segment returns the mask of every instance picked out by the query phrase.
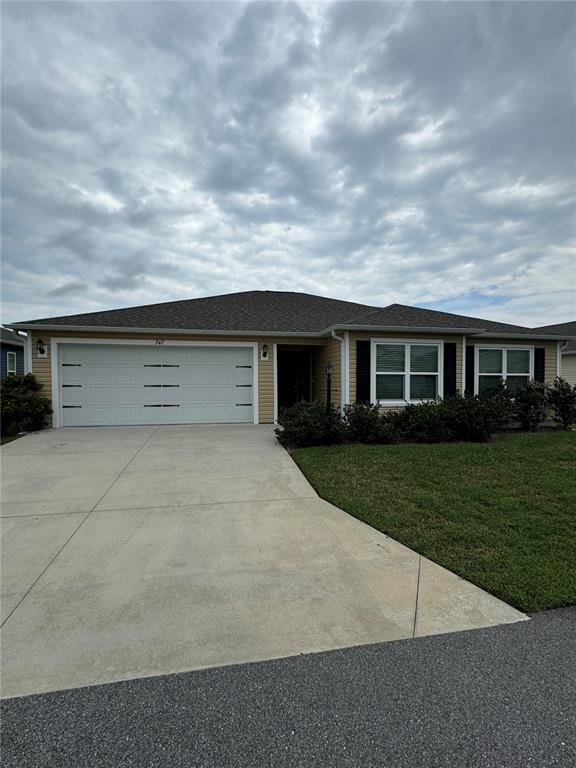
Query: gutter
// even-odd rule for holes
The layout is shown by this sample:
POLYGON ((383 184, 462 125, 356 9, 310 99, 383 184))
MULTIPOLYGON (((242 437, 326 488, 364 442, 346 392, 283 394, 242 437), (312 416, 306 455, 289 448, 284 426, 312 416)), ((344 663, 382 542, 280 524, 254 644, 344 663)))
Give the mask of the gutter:
POLYGON ((46 323, 11 323, 10 327, 18 330, 31 331, 48 330, 71 333, 78 332, 92 332, 120 334, 125 333, 167 335, 182 335, 187 334, 212 336, 237 336, 319 338, 329 336, 344 341, 344 339, 334 334, 337 330, 348 332, 353 331, 388 332, 413 334, 418 333, 478 336, 486 338, 510 338, 564 341, 572 337, 556 334, 522 334, 502 332, 487 332, 483 329, 471 328, 405 326, 333 325, 321 331, 298 332, 294 331, 260 330, 229 330, 225 329, 211 330, 188 328, 150 328, 122 326, 89 326, 65 324, 61 325, 46 323))
POLYGON ((335 330, 361 331, 394 332, 407 333, 411 334, 416 333, 426 333, 463 334, 472 335, 485 333, 483 329, 473 328, 440 327, 432 326, 395 326, 373 325, 351 325, 339 324, 330 327, 321 332, 321 335, 326 335, 335 330))
POLYGON ((228 330, 224 329, 214 330, 171 328, 158 328, 118 326, 94 326, 42 324, 34 324, 18 323, 11 326, 15 328, 32 332, 39 330, 50 330, 69 333, 80 332, 125 333, 180 335, 184 334, 205 335, 255 336, 301 337, 316 337, 321 335, 317 332, 298 332, 269 330, 261 331, 250 331, 228 330))

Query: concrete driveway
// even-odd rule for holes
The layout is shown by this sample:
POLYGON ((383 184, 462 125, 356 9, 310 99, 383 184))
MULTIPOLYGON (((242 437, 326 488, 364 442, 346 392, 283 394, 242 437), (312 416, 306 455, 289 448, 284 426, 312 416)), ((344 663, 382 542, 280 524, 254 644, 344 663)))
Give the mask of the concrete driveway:
POLYGON ((60 429, 24 437, 2 448, 2 621, 2 695, 8 697, 132 678, 277 657, 517 621, 525 618, 521 613, 318 498, 287 453, 276 444, 269 426, 230 426, 103 428, 60 429))

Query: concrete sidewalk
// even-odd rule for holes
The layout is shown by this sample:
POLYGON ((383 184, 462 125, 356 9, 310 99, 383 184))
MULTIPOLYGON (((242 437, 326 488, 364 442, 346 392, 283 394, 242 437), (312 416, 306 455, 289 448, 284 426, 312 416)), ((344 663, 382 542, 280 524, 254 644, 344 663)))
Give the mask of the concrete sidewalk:
POLYGON ((525 618, 521 613, 318 498, 288 454, 276 444, 269 426, 229 426, 60 429, 26 437, 2 447, 3 482, 2 695, 7 697, 255 660, 259 660, 516 621, 525 618))

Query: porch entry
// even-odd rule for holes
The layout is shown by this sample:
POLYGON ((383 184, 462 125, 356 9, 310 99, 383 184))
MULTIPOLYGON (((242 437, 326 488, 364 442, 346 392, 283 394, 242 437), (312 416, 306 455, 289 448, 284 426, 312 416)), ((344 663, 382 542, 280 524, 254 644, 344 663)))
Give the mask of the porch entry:
POLYGON ((305 346, 285 345, 277 344, 277 394, 279 411, 301 401, 310 402, 318 398, 318 364, 322 350, 322 346, 305 346))

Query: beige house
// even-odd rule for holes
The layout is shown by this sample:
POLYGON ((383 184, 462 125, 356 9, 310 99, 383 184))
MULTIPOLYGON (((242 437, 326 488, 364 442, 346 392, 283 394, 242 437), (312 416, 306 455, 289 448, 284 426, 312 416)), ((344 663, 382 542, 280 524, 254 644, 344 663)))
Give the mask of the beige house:
POLYGON ((576 386, 576 321, 536 328, 534 330, 539 333, 555 333, 562 334, 571 337, 560 346, 560 376, 574 386, 576 386))
POLYGON ((396 304, 382 308, 299 293, 264 291, 248 292, 14 323, 12 327, 27 331, 26 368, 38 377, 53 402, 53 427, 80 426, 206 423, 274 423, 281 409, 301 400, 328 400, 340 407, 353 402, 378 402, 384 407, 398 407, 467 390, 478 394, 500 379, 513 389, 532 379, 551 382, 559 373, 560 350, 566 334, 396 304))

